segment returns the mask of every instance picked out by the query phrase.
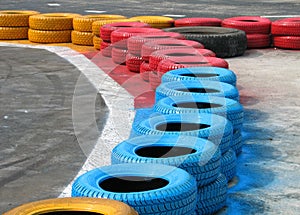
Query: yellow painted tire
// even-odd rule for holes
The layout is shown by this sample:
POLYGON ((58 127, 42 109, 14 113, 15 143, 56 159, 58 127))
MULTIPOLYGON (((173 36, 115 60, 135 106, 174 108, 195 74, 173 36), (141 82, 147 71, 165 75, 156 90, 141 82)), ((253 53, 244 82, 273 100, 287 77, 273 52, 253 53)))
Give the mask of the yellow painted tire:
POLYGON ((99 14, 95 15, 87 15, 73 18, 73 26, 74 30, 78 31, 87 32, 92 32, 92 23, 96 21, 102 20, 113 19, 125 19, 126 17, 121 15, 107 14, 99 14))
POLYGON ((92 23, 92 31, 95 35, 100 36, 100 28, 104 25, 113 23, 118 22, 135 22, 139 20, 129 19, 105 19, 107 20, 102 20, 96 21, 92 23))
POLYGON ((172 27, 174 23, 174 19, 169 17, 159 16, 137 16, 129 18, 131 19, 140 20, 138 21, 143 22, 149 24, 151 27, 156 28, 163 28, 172 27))
POLYGON ((3 10, 1 11, 0 12, 0 26, 3 27, 28 27, 29 25, 29 18, 31 15, 35 15, 40 13, 36 11, 31 11, 13 10, 3 10))
POLYGON ((10 40, 23 39, 27 39, 28 37, 28 27, 0 27, 0 40, 10 40))
POLYGON ((71 30, 57 31, 47 31, 39 30, 29 29, 28 33, 28 37, 29 41, 39 43, 67 43, 71 42, 71 30))
POLYGON ((72 31, 71 38, 73 44, 89 46, 93 46, 94 44, 93 45, 93 40, 94 34, 90 32, 84 32, 76 31, 72 31))
POLYGON ((44 214, 52 212, 89 212, 102 214, 109 215, 139 215, 136 211, 125 203, 114 200, 109 199, 91 198, 84 197, 82 198, 60 198, 43 200, 25 204, 21 206, 15 208, 3 214, 4 215, 31 215, 44 214))
POLYGON ((102 39, 99 37, 95 35, 93 38, 93 42, 94 46, 95 49, 100 50, 101 48, 102 39))
POLYGON ((67 13, 48 13, 46 14, 42 14, 31 16, 29 18, 29 25, 31 29, 40 30, 52 31, 65 30, 72 30, 73 28, 73 18, 81 15, 77 14, 67 13))

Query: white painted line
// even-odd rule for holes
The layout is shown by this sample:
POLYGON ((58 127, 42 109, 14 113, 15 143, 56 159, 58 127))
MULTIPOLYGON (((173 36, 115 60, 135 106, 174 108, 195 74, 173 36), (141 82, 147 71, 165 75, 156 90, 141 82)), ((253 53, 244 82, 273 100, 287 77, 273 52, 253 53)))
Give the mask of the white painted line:
POLYGON ((300 17, 300 15, 265 15, 267 16, 262 16, 260 17, 269 18, 287 18, 300 17))
POLYGON ((90 13, 106 13, 107 11, 91 10, 85 10, 85 12, 90 13))
POLYGON ((161 16, 171 17, 178 18, 186 17, 186 15, 174 14, 166 14, 164 15, 161 16))
POLYGON ((47 3, 48 6, 53 7, 58 7, 62 5, 58 3, 57 3, 47 3))

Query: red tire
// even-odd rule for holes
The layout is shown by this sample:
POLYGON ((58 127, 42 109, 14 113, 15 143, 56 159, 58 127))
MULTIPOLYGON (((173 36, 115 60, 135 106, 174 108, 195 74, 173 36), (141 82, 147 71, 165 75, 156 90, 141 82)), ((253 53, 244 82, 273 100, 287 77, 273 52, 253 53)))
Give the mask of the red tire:
POLYGON ((177 39, 185 39, 184 36, 178 33, 172 32, 156 32, 158 33, 147 34, 143 34, 136 36, 130 37, 127 42, 129 53, 135 54, 140 56, 141 54, 142 45, 147 42, 153 41, 156 40, 172 38, 177 39))
POLYGON ((255 48, 265 48, 270 47, 271 42, 270 35, 268 34, 247 34, 247 47, 248 49, 255 48))
POLYGON ((222 22, 222 27, 233 28, 245 31, 247 35, 248 34, 269 34, 270 32, 271 22, 269 19, 261 17, 255 16, 242 16, 240 17, 235 17, 224 19, 222 22))
POLYGON ((116 30, 111 33, 111 41, 116 47, 123 48, 127 48, 127 39, 131 37, 132 36, 136 36, 140 34, 149 34, 153 33, 162 32, 162 30, 154 28, 136 28, 132 27, 130 28, 120 28, 116 30))
POLYGON ((222 22, 222 19, 214 18, 195 17, 193 17, 191 18, 183 18, 175 20, 174 24, 176 28, 177 27, 195 26, 211 26, 220 27, 222 22))
POLYGON ((149 58, 152 52, 159 50, 167 49, 182 48, 191 47, 200 49, 205 47, 200 43, 195 41, 189 40, 183 40, 171 39, 168 39, 164 40, 160 40, 148 42, 143 45, 142 48, 141 54, 143 59, 148 62, 149 60, 149 58))
POLYGON ((101 54, 106 57, 111 57, 112 51, 112 47, 111 43, 110 43, 103 41, 102 41, 100 45, 101 54))
POLYGON ((134 55, 130 53, 129 52, 126 56, 126 66, 128 70, 132 72, 139 73, 140 71, 140 67, 143 62, 143 59, 139 56, 134 55))
POLYGON ((142 28, 150 27, 151 26, 145 23, 137 22, 114 22, 116 23, 107 24, 101 27, 100 30, 100 36, 102 39, 103 40, 109 42, 111 41, 111 33, 119 28, 129 27, 142 28))
POLYGON ((161 79, 155 71, 151 71, 149 74, 149 81, 151 89, 155 90, 161 83, 161 79))
POLYGON ((181 57, 196 56, 207 56, 214 57, 216 56, 215 53, 209 50, 205 49, 185 48, 181 48, 179 49, 171 49, 159 50, 152 53, 149 57, 149 64, 150 68, 156 70, 160 61, 171 57, 174 61, 180 60, 181 57), (176 58, 180 58, 178 59, 176 60, 176 58))
POLYGON ((128 54, 128 50, 127 49, 123 49, 115 47, 113 47, 112 50, 111 54, 112 60, 114 63, 118 64, 125 65, 126 61, 126 55, 128 54))
POLYGON ((158 65, 157 72, 161 75, 171 70, 180 69, 178 68, 197 67, 215 67, 228 68, 229 66, 228 62, 221 58, 212 57, 196 56, 194 57, 187 57, 175 58, 170 58, 162 60, 158 65))
POLYGON ((285 49, 289 49, 300 50, 300 36, 274 36, 273 39, 273 45, 276 47, 285 49))
POLYGON ((281 35, 296 36, 300 36, 300 17, 296 17, 294 18, 287 18, 279 20, 272 22, 271 27, 271 33, 274 35, 281 35))
POLYGON ((150 72, 154 71, 152 70, 147 62, 143 61, 141 65, 140 66, 140 75, 143 80, 147 82, 149 82, 149 76, 150 72))

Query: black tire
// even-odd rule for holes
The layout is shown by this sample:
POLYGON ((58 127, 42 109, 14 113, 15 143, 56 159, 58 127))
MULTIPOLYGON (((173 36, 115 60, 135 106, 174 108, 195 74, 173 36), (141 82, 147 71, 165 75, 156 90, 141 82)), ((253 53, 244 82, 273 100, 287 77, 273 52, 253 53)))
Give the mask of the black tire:
POLYGON ((221 162, 221 173, 223 173, 228 181, 232 180, 236 174, 237 172, 237 158, 235 152, 231 149, 226 152, 226 153, 222 155, 221 162))
POLYGON ((195 178, 185 171, 179 168, 165 165, 153 164, 118 164, 95 169, 84 174, 75 180, 72 187, 72 197, 82 196, 89 197, 105 198, 117 200, 126 203, 135 209, 140 214, 193 214, 196 207, 197 195, 197 188, 195 178))
POLYGON ((247 46, 247 40, 245 32, 237 29, 218 27, 205 27, 197 26, 195 27, 188 27, 168 28, 162 30, 169 32, 176 32, 182 34, 185 38, 189 40, 193 40, 202 43, 205 47, 205 48, 209 49, 216 53, 217 57, 224 58, 229 57, 233 57, 243 55, 246 50, 247 46))
POLYGON ((238 156, 242 151, 243 143, 242 138, 242 134, 241 129, 236 129, 238 130, 233 130, 233 133, 231 145, 232 150, 235 151, 236 155, 238 156))
POLYGON ((159 115, 155 115, 142 121, 139 123, 133 125, 133 129, 137 135, 165 135, 176 136, 183 135, 194 136, 210 140, 218 146, 228 148, 231 142, 232 136, 232 125, 226 118, 213 114, 200 114, 179 114, 159 115))
POLYGON ((183 68, 169 71, 162 76, 162 83, 176 81, 187 81, 198 80, 218 81, 230 84, 234 86, 236 86, 236 82, 237 80, 236 76, 234 72, 228 69, 216 67, 192 67, 188 68, 183 68))
POLYGON ((222 174, 220 174, 218 178, 213 182, 207 186, 201 187, 198 190, 198 201, 196 210, 196 214, 200 215, 205 214, 212 214, 216 212, 222 208, 226 205, 227 193, 228 189, 226 177, 222 174))
POLYGON ((173 166, 183 169, 195 177, 198 187, 206 185, 210 183, 216 179, 221 171, 220 166, 221 153, 217 146, 208 140, 191 136, 145 135, 144 135, 126 140, 117 145, 112 151, 111 160, 112 164, 129 163, 146 163, 161 164, 173 166))
POLYGON ((239 101, 239 93, 236 87, 232 86, 232 85, 221 82, 213 81, 206 81, 196 80, 194 81, 182 81, 178 82, 178 81, 163 83, 156 89, 155 98, 155 102, 157 103, 160 99, 171 96, 187 96, 198 95, 215 96, 228 98, 233 99, 237 101, 239 101))

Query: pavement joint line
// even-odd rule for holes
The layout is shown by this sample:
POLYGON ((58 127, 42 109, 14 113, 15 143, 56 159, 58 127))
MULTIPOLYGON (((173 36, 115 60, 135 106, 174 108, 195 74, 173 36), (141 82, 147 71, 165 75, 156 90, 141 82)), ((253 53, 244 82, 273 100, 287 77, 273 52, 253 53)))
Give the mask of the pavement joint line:
MULTIPOLYGON (((62 192, 58 197, 70 197, 72 184, 75 179, 84 173, 98 167, 106 165, 110 165, 110 154, 106 154, 103 147, 112 149, 120 142, 129 137, 131 126, 123 126, 121 131, 115 128, 119 126, 117 120, 120 120, 120 116, 126 116, 128 121, 132 125, 135 113, 134 108, 134 98, 123 87, 118 84, 103 71, 83 55, 78 52, 66 47, 48 46, 38 45, 16 44, 0 42, 0 46, 5 47, 31 48, 38 49, 43 49, 58 55, 72 64, 82 73, 97 90, 101 95, 104 100, 109 111, 105 125, 94 147, 76 176, 62 192)), ((73 101, 74 103, 74 96, 73 101)))

